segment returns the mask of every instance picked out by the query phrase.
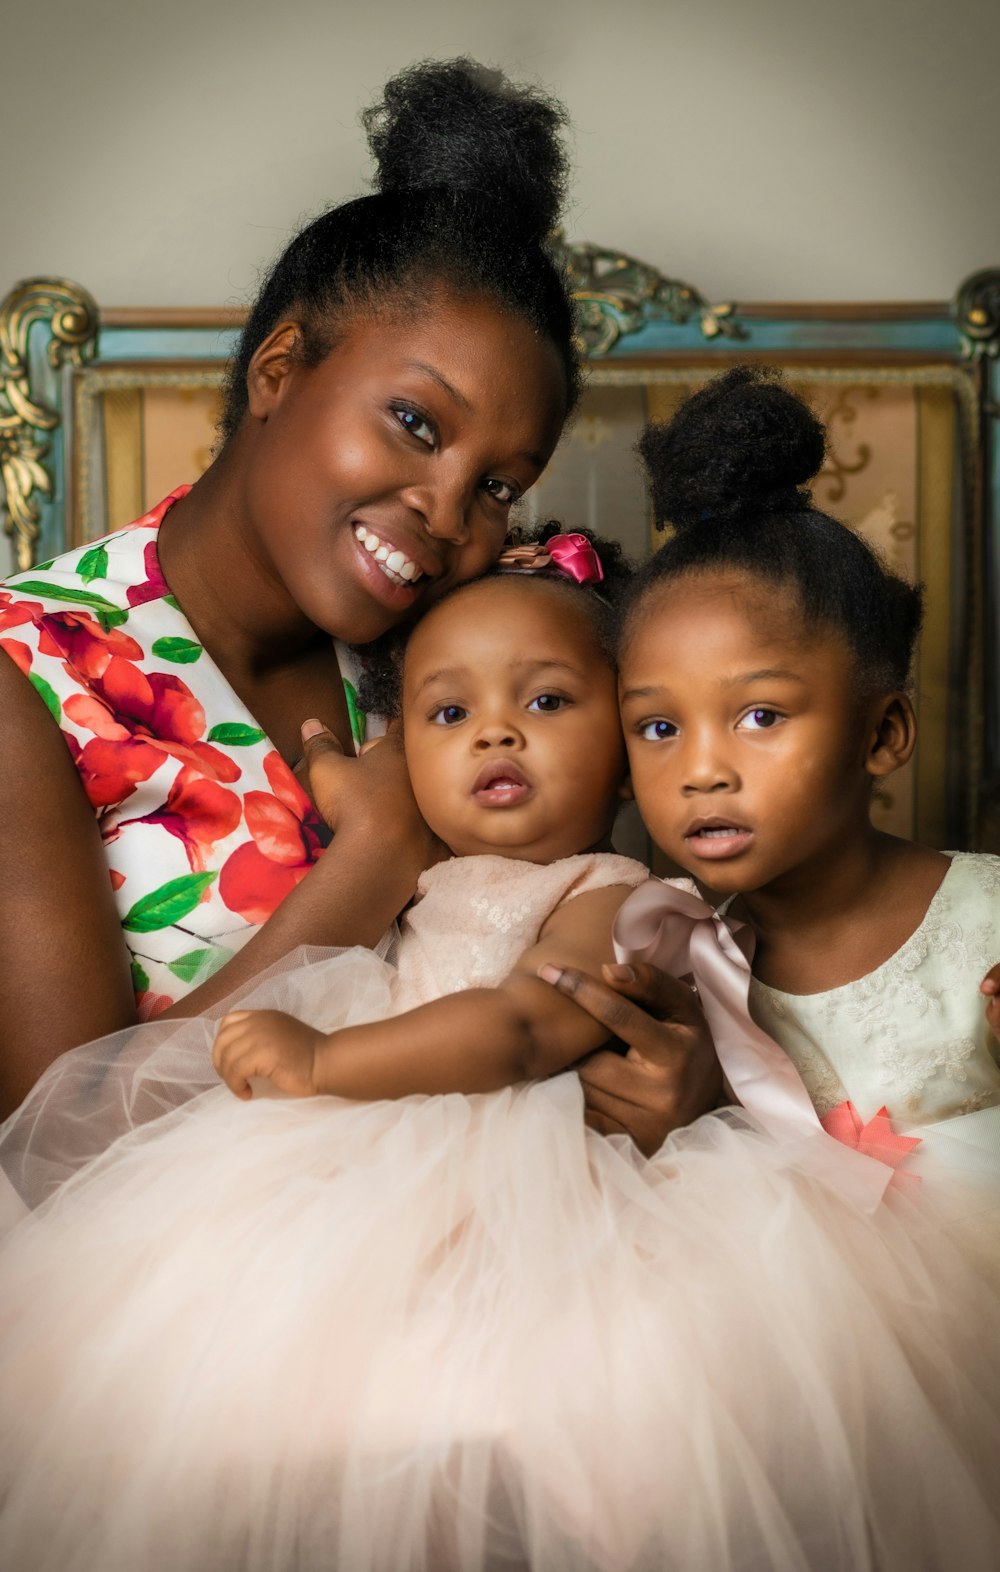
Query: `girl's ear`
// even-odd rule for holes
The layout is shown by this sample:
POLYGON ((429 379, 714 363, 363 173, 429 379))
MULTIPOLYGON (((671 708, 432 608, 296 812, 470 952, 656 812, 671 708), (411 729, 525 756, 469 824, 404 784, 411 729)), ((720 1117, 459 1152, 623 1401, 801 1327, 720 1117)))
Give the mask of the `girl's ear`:
POLYGON ((886 777, 905 765, 912 755, 916 741, 916 719, 911 701, 905 693, 896 692, 875 700, 870 710, 866 732, 867 746, 865 767, 868 774, 876 778, 886 777))
POLYGON ((627 769, 617 789, 617 796, 624 802, 635 800, 635 794, 632 785, 630 774, 627 769))
POLYGON ((247 375, 248 408, 251 416, 264 420, 275 408, 286 385, 289 373, 301 362, 301 328, 295 322, 285 322, 276 327, 260 344, 251 359, 247 375))

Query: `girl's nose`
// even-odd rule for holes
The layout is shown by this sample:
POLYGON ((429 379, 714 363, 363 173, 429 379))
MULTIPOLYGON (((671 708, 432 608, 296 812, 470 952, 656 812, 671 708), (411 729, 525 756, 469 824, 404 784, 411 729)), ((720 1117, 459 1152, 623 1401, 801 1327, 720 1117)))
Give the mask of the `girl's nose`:
POLYGON ((683 790, 689 793, 698 793, 735 790, 739 783, 738 771, 717 739, 707 736, 688 738, 684 759, 683 780, 683 790))
POLYGON ((486 751, 492 748, 519 749, 523 744, 523 735, 519 727, 507 718, 498 716, 483 720, 476 733, 474 745, 477 751, 486 751))

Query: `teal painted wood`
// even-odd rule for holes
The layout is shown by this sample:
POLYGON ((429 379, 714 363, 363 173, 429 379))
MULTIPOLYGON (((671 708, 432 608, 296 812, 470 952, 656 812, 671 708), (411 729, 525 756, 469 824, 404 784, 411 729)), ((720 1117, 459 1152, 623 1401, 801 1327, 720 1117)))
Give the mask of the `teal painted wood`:
POLYGON ((622 361, 634 356, 677 354, 718 355, 722 357, 751 356, 755 353, 812 352, 823 355, 832 352, 897 354, 960 357, 962 338, 950 313, 935 317, 920 316, 909 320, 816 319, 800 320, 758 317, 740 319, 746 336, 739 339, 721 338, 706 341, 697 322, 680 325, 652 320, 637 332, 621 337, 602 361, 622 361))
POLYGON ((174 360, 197 361, 226 361, 232 352, 238 337, 238 329, 213 327, 201 328, 146 328, 117 326, 101 328, 98 351, 98 363, 153 362, 174 360))

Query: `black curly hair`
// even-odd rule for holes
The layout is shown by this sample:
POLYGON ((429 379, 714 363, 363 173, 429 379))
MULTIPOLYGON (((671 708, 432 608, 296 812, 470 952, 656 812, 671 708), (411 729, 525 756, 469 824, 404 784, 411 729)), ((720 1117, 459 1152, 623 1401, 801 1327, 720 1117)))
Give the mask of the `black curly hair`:
POLYGON ((704 570, 731 567, 768 582, 793 587, 806 622, 842 632, 854 654, 860 692, 866 694, 905 689, 922 615, 922 590, 898 577, 863 539, 845 525, 812 506, 807 485, 824 461, 826 430, 805 403, 785 386, 778 374, 762 368, 742 366, 714 379, 689 398, 668 424, 648 426, 638 447, 649 476, 654 515, 660 527, 673 526, 672 536, 643 567, 633 583, 625 616, 625 639, 652 591, 669 580, 704 570))
POLYGON ((227 374, 220 433, 223 444, 233 436, 247 408, 247 373, 253 354, 279 321, 293 317, 302 329, 301 355, 307 365, 319 364, 333 347, 348 313, 385 306, 387 299, 423 307, 437 288, 486 298, 527 321, 556 348, 565 372, 567 414, 579 397, 580 371, 571 304, 565 282, 543 244, 558 219, 567 184, 568 162, 560 137, 567 120, 563 107, 537 90, 513 86, 503 75, 467 59, 417 64, 385 84, 383 100, 364 112, 362 119, 376 163, 375 192, 324 212, 295 236, 271 270, 248 317, 227 374))
MULTIPOLYGON (((499 578, 517 579, 522 584, 542 587, 543 592, 569 596, 591 619, 597 644, 610 667, 615 670, 622 609, 636 570, 619 543, 583 530, 574 531, 585 536, 598 556, 604 576, 599 586, 581 585, 559 572, 521 572, 516 569, 497 565, 479 578, 455 586, 424 615, 431 615, 441 606, 483 581, 499 578)), ((388 720, 398 718, 402 710, 403 669, 407 640, 418 622, 391 630, 379 640, 355 648, 361 671, 358 693, 359 709, 388 720)), ((554 536, 568 531, 564 525, 553 519, 529 531, 515 530, 510 537, 511 544, 544 544, 554 536)))

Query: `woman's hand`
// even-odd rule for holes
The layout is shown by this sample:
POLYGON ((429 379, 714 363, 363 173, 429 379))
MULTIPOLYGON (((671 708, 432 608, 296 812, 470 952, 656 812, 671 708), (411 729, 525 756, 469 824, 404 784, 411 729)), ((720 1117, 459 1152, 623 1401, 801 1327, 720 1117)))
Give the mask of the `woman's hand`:
POLYGON ((987 973, 980 986, 980 992, 987 998, 986 1013, 987 1023, 995 1037, 1000 1041, 1000 962, 987 973))
POLYGON ((213 1063, 220 1077, 237 1097, 248 1101, 253 1095, 253 1079, 266 1080, 279 1091, 294 1098, 316 1095, 315 1066, 317 1048, 326 1041, 323 1034, 288 1014, 272 1010, 241 1010, 228 1013, 222 1020, 213 1047, 213 1063))
POLYGON ((654 1155, 668 1135, 718 1105, 722 1092, 722 1074, 707 1023, 696 995, 688 985, 645 963, 603 966, 603 983, 578 971, 543 968, 539 974, 599 1021, 626 1050, 624 1055, 604 1048, 580 1063, 579 1072, 585 1095, 587 1124, 604 1134, 627 1133, 646 1156, 654 1155))
POLYGON ((373 857, 389 856, 414 863, 415 875, 449 854, 426 825, 412 795, 400 733, 393 727, 386 736, 364 744, 358 757, 347 756, 335 735, 318 720, 308 720, 302 727, 304 758, 299 777, 319 812, 334 833, 358 830, 370 844, 373 857))

